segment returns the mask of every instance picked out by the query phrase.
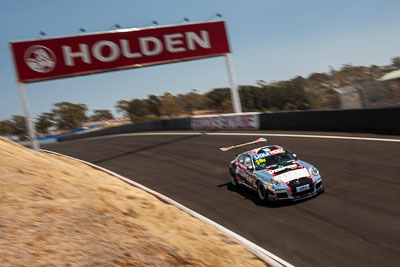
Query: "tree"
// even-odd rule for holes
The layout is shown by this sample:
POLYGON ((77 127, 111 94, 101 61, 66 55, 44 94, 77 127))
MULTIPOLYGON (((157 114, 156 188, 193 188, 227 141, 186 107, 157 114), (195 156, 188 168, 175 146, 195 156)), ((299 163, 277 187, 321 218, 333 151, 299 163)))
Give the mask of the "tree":
POLYGON ((161 101, 160 113, 165 116, 171 116, 176 115, 180 113, 180 106, 178 101, 176 97, 169 93, 163 93, 165 94, 160 97, 161 101))
POLYGON ((75 104, 68 102, 60 102, 53 105, 56 108, 52 109, 54 121, 58 129, 63 130, 71 130, 78 127, 88 119, 86 115, 87 107, 83 104, 75 104))
POLYGON ((360 66, 354 66, 350 64, 344 64, 339 72, 343 73, 345 81, 345 84, 350 84, 355 81, 359 81, 369 79, 369 69, 368 67, 360 66))
POLYGON ((48 134, 48 129, 52 126, 54 125, 53 120, 53 115, 52 113, 44 112, 38 116, 35 123, 37 131, 42 134, 48 134))
POLYGON ((124 100, 119 100, 115 106, 116 109, 118 113, 122 113, 124 117, 129 117, 129 107, 130 101, 124 100))
POLYGON ((149 113, 154 115, 158 117, 160 117, 161 113, 160 111, 161 101, 156 95, 149 95, 147 100, 147 104, 149 113))
POLYGON ((400 69, 400 57, 395 57, 391 59, 392 65, 394 68, 399 69, 400 69))
POLYGON ((131 100, 128 107, 128 111, 131 118, 132 120, 132 116, 142 118, 149 114, 148 103, 147 105, 147 100, 141 99, 134 99, 132 100, 131 100))
POLYGON ((214 108, 221 109, 222 109, 222 103, 227 100, 230 100, 231 97, 230 90, 229 88, 218 88, 213 90, 205 94, 205 96, 209 98, 212 101, 214 108))
POLYGON ((233 112, 233 108, 232 101, 231 99, 225 99, 221 104, 220 109, 224 112, 228 113, 232 113, 233 112))
POLYGON ((0 121, 0 135, 3 136, 9 136, 13 135, 14 131, 14 127, 12 122, 9 120, 3 120, 5 121, 0 121))
POLYGON ((323 82, 325 82, 330 79, 329 75, 325 73, 313 73, 308 77, 308 81, 320 83, 323 82))
POLYGON ((240 86, 239 90, 239 94, 241 99, 241 104, 244 111, 254 111, 261 110, 263 105, 264 104, 260 101, 265 97, 262 96, 262 92, 259 87, 251 86, 240 86))
POLYGON ((299 75, 294 78, 290 80, 290 82, 303 86, 307 85, 306 84, 306 79, 303 77, 299 75))
POLYGON ((286 102, 283 108, 287 110, 305 110, 310 108, 311 104, 304 90, 304 87, 298 84, 293 83, 289 83, 284 89, 286 92, 286 102))
POLYGON ((20 141, 21 140, 26 140, 28 136, 27 132, 26 121, 24 116, 17 115, 13 115, 11 120, 12 130, 12 134, 18 137, 20 141))
POLYGON ((114 118, 110 110, 94 110, 94 113, 91 117, 90 115, 90 120, 93 121, 110 120, 114 119, 114 118))
POLYGON ((181 109, 182 112, 191 114, 195 110, 202 110, 206 109, 210 106, 211 106, 212 102, 210 99, 202 95, 201 95, 194 91, 193 91, 186 94, 182 94, 178 95, 178 99, 181 109))

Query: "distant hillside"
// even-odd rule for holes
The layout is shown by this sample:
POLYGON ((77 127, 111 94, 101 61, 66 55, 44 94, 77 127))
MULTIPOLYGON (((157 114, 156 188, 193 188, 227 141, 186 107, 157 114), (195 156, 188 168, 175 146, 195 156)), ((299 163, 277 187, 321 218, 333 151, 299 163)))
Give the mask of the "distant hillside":
MULTIPOLYGON (((353 66, 347 63, 338 69, 331 68, 328 73, 312 73, 307 77, 297 76, 292 79, 268 83, 262 80, 258 80, 255 85, 239 85, 239 93, 243 112, 260 111, 300 110, 321 109, 364 108, 374 108, 400 105, 400 79, 382 82, 377 79, 391 71, 400 69, 400 57, 394 57, 390 65, 382 66, 372 65, 368 67, 364 66, 353 66)), ((197 114, 226 113, 233 112, 230 88, 215 88, 201 95, 195 88, 184 94, 173 95, 167 92, 159 96, 151 95, 144 99, 118 100, 115 105, 116 111, 132 122, 165 118, 172 118, 188 116, 197 114)), ((82 127, 85 123, 106 120, 112 120, 113 116, 111 110, 94 110, 92 115, 87 115, 88 109, 85 104, 77 104, 63 101, 58 103, 54 103, 51 111, 40 114, 35 120, 36 128, 40 134, 47 135, 50 129, 69 131, 82 127)), ((0 121, 0 135, 26 140, 27 138, 25 118, 15 114, 10 120, 0 121)))
POLYGON ((292 81, 303 85, 307 93, 311 98, 313 104, 313 108, 318 109, 335 109, 341 107, 339 94, 333 89, 348 86, 354 87, 353 94, 344 95, 345 98, 348 97, 346 107, 351 108, 357 108, 362 107, 360 97, 360 93, 354 94, 354 91, 364 90, 366 107, 372 108, 379 107, 390 106, 400 102, 400 81, 396 80, 383 82, 377 80, 386 73, 400 68, 400 57, 394 57, 391 65, 383 66, 372 65, 368 67, 362 66, 353 66, 349 64, 345 64, 339 70, 331 69, 329 73, 314 73, 305 78, 299 76, 291 80, 292 81))

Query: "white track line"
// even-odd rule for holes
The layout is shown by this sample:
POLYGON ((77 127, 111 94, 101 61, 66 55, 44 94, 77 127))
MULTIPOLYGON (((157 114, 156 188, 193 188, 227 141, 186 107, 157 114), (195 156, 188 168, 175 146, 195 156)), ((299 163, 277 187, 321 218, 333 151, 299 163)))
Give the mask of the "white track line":
POLYGON ((400 139, 378 138, 361 137, 345 136, 314 135, 292 134, 283 134, 279 133, 275 134, 269 133, 259 133, 261 132, 248 133, 232 132, 228 133, 222 132, 224 133, 214 132, 168 132, 164 133, 158 132, 152 133, 154 132, 146 132, 142 133, 132 133, 104 136, 89 138, 92 139, 98 139, 119 137, 128 136, 141 136, 152 135, 156 136, 169 135, 194 135, 227 136, 270 136, 281 137, 304 138, 310 138, 327 139, 350 140, 368 141, 389 142, 400 142, 400 139))
POLYGON ((77 161, 81 162, 94 168, 100 170, 120 179, 153 195, 165 202, 175 206, 194 217, 216 228, 225 235, 230 238, 236 241, 245 247, 251 252, 269 265, 273 267, 294 267, 294 266, 273 254, 250 241, 237 234, 217 223, 169 198, 151 189, 129 179, 109 170, 89 162, 55 152, 47 150, 42 150, 40 151, 60 156, 77 161))
POLYGON ((373 141, 388 142, 400 142, 400 139, 375 138, 362 137, 342 136, 334 136, 316 135, 312 135, 290 134, 279 134, 257 133, 204 133, 207 135, 216 135, 247 136, 266 136, 287 137, 308 138, 333 139, 337 139, 352 140, 373 141))

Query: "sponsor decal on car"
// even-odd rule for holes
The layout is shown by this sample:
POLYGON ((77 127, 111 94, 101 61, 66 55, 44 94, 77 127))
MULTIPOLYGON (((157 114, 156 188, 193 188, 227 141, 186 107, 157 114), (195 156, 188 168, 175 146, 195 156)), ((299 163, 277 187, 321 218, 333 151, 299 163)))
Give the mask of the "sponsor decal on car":
POLYGON ((280 148, 281 149, 277 149, 269 151, 270 152, 265 152, 255 155, 254 158, 256 160, 267 157, 268 156, 277 154, 281 153, 285 153, 285 150, 280 148))
POLYGON ((255 161, 256 160, 260 160, 258 159, 264 158, 271 155, 271 153, 269 152, 264 152, 259 154, 258 154, 254 156, 255 161))
POLYGON ((248 173, 243 170, 239 168, 237 168, 236 171, 236 173, 243 177, 248 183, 249 184, 251 184, 254 188, 255 186, 256 177, 248 174, 248 173))
POLYGON ((297 164, 293 164, 288 166, 278 168, 276 169, 269 169, 268 172, 272 174, 288 169, 297 168, 298 166, 297 164))
POLYGON ((269 152, 272 156, 273 155, 281 153, 285 153, 285 150, 283 149, 275 149, 277 150, 273 150, 269 152))
POLYGON ((286 183, 292 180, 297 179, 303 177, 309 177, 309 173, 307 169, 305 168, 301 169, 299 169, 288 172, 275 176, 275 179, 278 179, 283 182, 286 183))

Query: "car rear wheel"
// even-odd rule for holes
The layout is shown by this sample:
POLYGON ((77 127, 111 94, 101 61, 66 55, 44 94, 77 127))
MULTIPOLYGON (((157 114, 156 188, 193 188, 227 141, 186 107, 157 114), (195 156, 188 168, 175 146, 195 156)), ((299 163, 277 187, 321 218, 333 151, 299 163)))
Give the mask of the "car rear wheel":
POLYGON ((231 183, 235 188, 238 184, 238 181, 236 177, 236 174, 231 171, 230 173, 231 179, 231 183))
POLYGON ((266 200, 267 196, 267 192, 263 184, 259 182, 257 185, 257 190, 259 198, 259 199, 263 201, 266 200))

